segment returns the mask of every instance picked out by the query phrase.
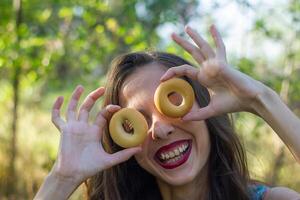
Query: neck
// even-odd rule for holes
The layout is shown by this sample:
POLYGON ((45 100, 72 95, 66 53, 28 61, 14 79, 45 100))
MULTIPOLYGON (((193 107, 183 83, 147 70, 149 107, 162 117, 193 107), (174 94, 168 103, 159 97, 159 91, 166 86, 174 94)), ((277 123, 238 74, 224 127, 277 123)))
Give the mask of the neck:
POLYGON ((196 178, 190 182, 187 183, 182 185, 175 186, 165 182, 162 180, 157 179, 158 186, 162 195, 163 199, 164 200, 187 200, 185 199, 194 200, 203 200, 208 199, 208 193, 209 189, 208 182, 208 175, 206 167, 204 167, 196 178))

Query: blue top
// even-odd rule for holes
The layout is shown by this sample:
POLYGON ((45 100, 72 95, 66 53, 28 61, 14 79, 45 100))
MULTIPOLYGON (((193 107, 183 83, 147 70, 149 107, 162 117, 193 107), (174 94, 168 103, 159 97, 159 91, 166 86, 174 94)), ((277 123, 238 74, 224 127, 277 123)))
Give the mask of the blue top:
POLYGON ((270 187, 268 187, 264 185, 253 185, 249 187, 249 188, 251 195, 251 200, 263 200, 265 194, 269 188, 270 187))

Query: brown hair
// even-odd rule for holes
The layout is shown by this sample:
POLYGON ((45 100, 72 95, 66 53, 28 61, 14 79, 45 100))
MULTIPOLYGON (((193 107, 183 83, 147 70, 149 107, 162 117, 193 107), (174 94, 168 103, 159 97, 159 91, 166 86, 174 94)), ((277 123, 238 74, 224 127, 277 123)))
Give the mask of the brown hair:
MULTIPOLYGON (((211 143, 211 151, 208 159, 209 199, 214 200, 230 200, 234 199, 245 200, 251 199, 247 185, 250 181, 246 161, 246 157, 241 144, 234 130, 228 115, 221 115, 204 120, 209 130, 209 135, 211 143)), ((100 172, 89 180, 87 184, 87 189, 88 199, 93 200, 133 200, 137 199, 150 200, 162 199, 161 195, 154 176, 150 174, 138 165, 133 156, 127 161, 104 171, 100 172)), ((192 65, 185 60, 175 55, 161 52, 136 52, 123 55, 115 59, 112 64, 108 77, 106 87, 106 94, 104 102, 104 106, 110 104, 119 104, 119 92, 126 77, 137 69, 151 63, 157 63, 169 68, 185 64, 192 65)), ((195 92, 196 99, 200 107, 207 106, 210 100, 208 90, 197 82, 184 77, 192 86, 195 92)), ((112 153, 122 149, 114 143, 106 130, 103 138, 102 143, 107 152, 112 153)))

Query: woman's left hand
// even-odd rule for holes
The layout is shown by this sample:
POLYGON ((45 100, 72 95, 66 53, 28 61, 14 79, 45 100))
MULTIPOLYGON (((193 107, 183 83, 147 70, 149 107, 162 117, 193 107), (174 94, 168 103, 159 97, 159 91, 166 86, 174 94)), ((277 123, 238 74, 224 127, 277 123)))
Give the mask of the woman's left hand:
POLYGON ((186 76, 199 81, 199 83, 208 88, 211 98, 210 103, 205 107, 189 113, 182 118, 185 120, 203 120, 210 117, 232 112, 245 111, 256 113, 254 107, 258 100, 256 99, 268 88, 264 84, 251 78, 228 65, 226 58, 226 52, 224 44, 219 33, 215 27, 211 25, 210 32, 216 46, 216 52, 211 47, 196 31, 189 27, 186 27, 185 31, 192 39, 197 44, 195 45, 173 33, 172 36, 173 40, 186 50, 201 65, 199 70, 193 66, 185 65, 171 68, 162 76, 161 81, 167 80, 175 76, 186 76))

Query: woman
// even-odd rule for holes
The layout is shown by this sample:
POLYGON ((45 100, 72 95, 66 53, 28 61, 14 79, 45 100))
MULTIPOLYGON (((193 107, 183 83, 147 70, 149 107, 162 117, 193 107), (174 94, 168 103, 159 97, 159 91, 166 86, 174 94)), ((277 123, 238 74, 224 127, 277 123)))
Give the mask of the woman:
MULTIPOLYGON (((299 163, 300 157, 300 125, 300 120, 288 109, 275 92, 263 84, 232 68, 227 64, 224 44, 216 28, 212 26, 210 31, 216 45, 216 52, 191 28, 187 26, 186 31, 196 44, 196 46, 174 34, 172 36, 173 40, 191 54, 201 67, 197 69, 181 58, 171 54, 155 52, 149 53, 133 53, 120 56, 113 64, 105 88, 101 87, 89 94, 81 105, 77 114, 77 103, 83 91, 82 85, 76 88, 69 103, 65 121, 60 118, 60 109, 64 99, 60 96, 53 105, 52 120, 61 133, 59 153, 55 164, 34 199, 65 199, 82 183, 86 181, 89 199, 103 199, 107 200, 130 199, 162 199, 166 200, 193 199, 261 199, 269 200, 282 199, 299 199, 300 195, 296 192, 284 187, 268 187, 257 182, 250 180, 243 150, 226 113, 245 111, 253 113, 264 119, 274 130, 288 147, 299 163), (176 76, 183 77, 190 82, 195 92, 196 100, 190 112, 182 118, 175 119, 167 117, 159 113, 154 105, 153 99, 154 93, 160 82, 176 76), (122 107, 129 107, 140 111, 145 117, 149 125, 148 136, 141 146, 127 149, 123 149, 112 141, 107 130, 107 124, 114 113, 122 107), (89 113, 96 100, 103 96, 105 90, 105 107, 101 110, 92 124, 88 123, 89 113), (180 150, 180 163, 171 153, 180 150), (162 153, 174 158, 161 160, 162 153)), ((175 93, 170 96, 170 100, 175 104, 181 101, 181 97, 175 93)))

